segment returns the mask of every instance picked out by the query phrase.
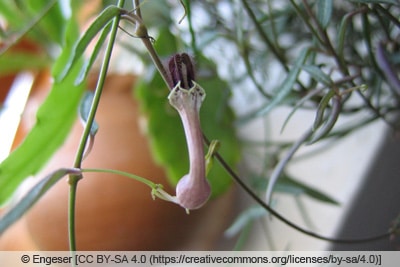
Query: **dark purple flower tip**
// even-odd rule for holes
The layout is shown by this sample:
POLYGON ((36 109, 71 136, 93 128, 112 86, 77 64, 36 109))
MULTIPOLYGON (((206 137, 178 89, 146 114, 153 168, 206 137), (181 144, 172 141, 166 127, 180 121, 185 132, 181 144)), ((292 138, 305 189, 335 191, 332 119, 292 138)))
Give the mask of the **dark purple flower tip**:
POLYGON ((195 75, 194 66, 192 62, 192 58, 186 53, 176 54, 170 59, 168 63, 168 67, 170 79, 170 85, 172 89, 180 82, 181 88, 188 89, 192 88, 194 86, 193 82, 195 79, 195 75))

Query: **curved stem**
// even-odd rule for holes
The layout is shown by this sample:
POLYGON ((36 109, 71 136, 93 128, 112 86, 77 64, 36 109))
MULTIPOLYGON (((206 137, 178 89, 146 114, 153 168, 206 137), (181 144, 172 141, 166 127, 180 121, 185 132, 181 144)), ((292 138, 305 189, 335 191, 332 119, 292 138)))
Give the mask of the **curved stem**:
POLYGON ((275 47, 273 43, 263 29, 257 19, 255 14, 254 13, 246 0, 242 0, 241 2, 244 7, 245 10, 254 24, 255 27, 257 31, 260 35, 263 40, 267 45, 268 47, 275 56, 286 71, 290 70, 289 69, 289 68, 286 63, 287 63, 285 58, 281 51, 276 47, 275 47))
POLYGON ((149 180, 139 176, 126 172, 118 170, 108 169, 87 168, 86 168, 82 169, 81 170, 82 173, 88 172, 95 173, 93 172, 100 173, 109 173, 127 177, 135 180, 144 184, 148 186, 152 189, 156 189, 157 188, 157 184, 149 180))
MULTIPOLYGON (((352 239, 332 238, 321 235, 303 228, 292 222, 279 213, 261 199, 247 184, 243 182, 242 178, 234 171, 218 152, 216 152, 215 156, 222 166, 229 174, 251 198, 266 210, 272 215, 285 224, 294 229, 302 233, 315 238, 326 241, 337 243, 361 243, 374 241, 390 237, 391 231, 386 232, 378 235, 365 238, 357 239, 352 239)), ((210 145, 210 142, 203 133, 204 142, 208 145, 210 145)))
MULTIPOLYGON (((118 16, 113 19, 113 22, 109 41, 106 50, 95 91, 95 93, 90 111, 84 131, 81 138, 75 159, 74 166, 76 168, 80 168, 82 162, 86 144, 90 134, 90 130, 92 126, 94 119, 100 100, 112 52, 119 24, 120 16, 118 16)), ((69 196, 68 225, 69 235, 69 247, 71 251, 76 251, 75 221, 75 209, 76 197, 77 185, 81 177, 76 175, 71 175, 69 178, 70 189, 69 196)), ((124 0, 118 0, 118 7, 122 8, 124 4, 124 0)))
POLYGON ((185 0, 184 3, 182 3, 186 11, 187 18, 190 36, 191 36, 191 47, 193 51, 195 58, 200 58, 200 52, 197 46, 196 34, 193 26, 192 15, 191 5, 191 1, 189 0, 185 0))
POLYGON ((81 169, 81 173, 87 172, 108 173, 124 176, 142 183, 150 187, 151 189, 151 194, 154 200, 157 197, 166 201, 172 202, 173 203, 178 204, 176 198, 176 197, 170 195, 170 194, 163 190, 163 185, 161 184, 156 184, 153 182, 145 178, 126 172, 118 170, 110 169, 103 169, 90 168, 86 169, 81 169))
POLYGON ((169 77, 165 68, 153 46, 152 41, 151 43, 152 38, 147 35, 147 30, 142 20, 140 5, 139 0, 133 0, 135 15, 129 14, 123 17, 126 18, 126 19, 134 24, 138 24, 140 25, 136 25, 138 30, 139 28, 142 30, 137 37, 141 38, 141 39, 149 54, 158 71, 169 89, 172 90, 172 86, 170 88, 169 77), (145 34, 143 36, 139 35, 141 34, 145 34))

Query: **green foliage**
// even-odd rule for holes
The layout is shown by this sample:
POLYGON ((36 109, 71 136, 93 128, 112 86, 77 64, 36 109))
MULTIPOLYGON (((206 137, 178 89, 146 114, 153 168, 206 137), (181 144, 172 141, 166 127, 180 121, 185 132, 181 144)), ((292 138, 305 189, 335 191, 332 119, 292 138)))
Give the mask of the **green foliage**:
MULTIPOLYGON (((89 114, 93 103, 94 93, 91 91, 86 91, 79 106, 79 114, 80 118, 84 125, 86 125, 88 120, 89 114)), ((93 137, 95 136, 99 128, 99 125, 94 121, 91 126, 90 131, 90 136, 93 137)))
MULTIPOLYGON (((26 137, 21 145, 10 154, 0 165, 0 205, 3 205, 11 197, 15 190, 28 176, 36 174, 44 165, 64 141, 73 123, 77 117, 77 109, 85 87, 83 83, 75 84, 75 80, 83 64, 82 58, 72 67, 62 82, 55 81, 48 96, 37 112, 36 117, 36 124, 26 137)), ((54 76, 59 75, 59 72, 66 63, 69 56, 74 48, 73 44, 79 39, 79 32, 77 22, 75 17, 71 16, 64 24, 59 25, 60 28, 66 28, 63 49, 59 57, 54 63, 52 71, 54 76)), ((59 22, 62 18, 55 19, 54 14, 50 12, 52 18, 59 22)))
MULTIPOLYGON (((20 218, 21 218, 23 214, 39 200, 47 191, 49 189, 67 174, 73 174, 77 171, 73 169, 60 169, 48 175, 33 187, 29 191, 20 201, 16 204, 5 214, 1 217, 0 224, 0 236, 9 226, 20 218)), ((75 174, 80 174, 79 172, 75 174)))
POLYGON ((7 22, 8 29, 5 35, 8 37, 13 36, 16 40, 26 34, 27 37, 45 46, 48 46, 53 44, 62 45, 63 39, 67 16, 71 13, 69 5, 62 5, 59 1, 53 0, 49 1, 45 0, 29 1, 21 1, 5 0, 0 2, 0 14, 7 22))
POLYGON ((224 233, 228 236, 234 236, 241 232, 247 225, 252 224, 254 220, 265 217, 268 213, 264 208, 259 206, 260 205, 254 205, 256 206, 251 206, 245 210, 240 213, 237 217, 235 221, 224 233))
POLYGON ((287 98, 292 91, 299 75, 303 65, 309 53, 309 49, 304 49, 299 55, 295 62, 293 66, 280 86, 276 90, 272 99, 266 105, 262 107, 253 114, 249 115, 249 119, 254 119, 255 116, 264 116, 277 106, 282 104, 287 98))
POLYGON ((42 69, 50 64, 51 60, 48 56, 44 55, 38 55, 30 53, 13 52, 9 52, 4 54, 0 56, 1 57, 0 64, 0 74, 10 74, 18 72, 24 70, 31 70, 42 69))
MULTIPOLYGON (((83 54, 90 43, 93 39, 111 20, 111 19, 120 14, 121 9, 116 6, 110 6, 103 11, 94 21, 79 40, 74 46, 72 50, 69 58, 65 65, 64 69, 59 76, 55 76, 57 80, 62 80, 65 76, 69 72, 71 67, 76 65, 76 62, 81 59, 83 54)), ((110 29, 109 27, 106 27, 104 33, 97 44, 102 45, 105 39, 106 35, 110 29)), ((95 58, 98 54, 99 50, 97 45, 97 49, 95 49, 94 58, 88 62, 93 63, 95 58)), ((83 73, 87 73, 89 68, 90 68, 91 64, 87 64, 82 71, 83 73)), ((80 75, 77 81, 78 83, 82 81, 82 77, 80 75)))
POLYGON ((319 0, 317 3, 317 18, 319 22, 323 28, 326 28, 331 20, 332 13, 333 7, 333 0, 319 0))
MULTIPOLYGON (((63 82, 55 82, 49 95, 38 111, 36 117, 36 124, 26 137, 22 144, 15 150, 0 165, 0 204, 3 204, 10 198, 14 191, 24 179, 31 175, 36 174, 63 142, 76 118, 76 112, 83 92, 85 88, 84 84, 75 85, 75 79, 79 72, 82 61, 79 62, 66 77, 63 82)), ((63 54, 59 58, 58 64, 65 64, 63 54)), ((70 50, 65 47, 64 53, 69 54, 70 50)))
POLYGON ((329 204, 335 205, 339 205, 339 204, 335 199, 323 192, 310 186, 296 180, 286 175, 284 175, 279 181, 279 182, 276 187, 276 191, 287 193, 293 195, 304 195, 314 199, 315 200, 329 204))
MULTIPOLYGON (((36 27, 41 32, 48 38, 46 42, 50 41, 58 44, 62 44, 64 39, 65 21, 71 13, 71 7, 68 5, 63 5, 60 0, 56 2, 56 3, 38 23, 36 27)), ((41 9, 53 1, 45 0, 36 0, 34 1, 19 1, 19 6, 23 5, 26 12, 25 14, 28 14, 33 17, 40 13, 41 9)), ((41 34, 41 33, 37 35, 39 39, 41 34)))
MULTIPOLYGON (((383 50, 395 55, 399 53, 398 31, 400 10, 400 2, 396 0, 367 0, 333 1, 329 0, 251 1, 242 0, 233 2, 221 0, 216 6, 191 2, 192 9, 201 9, 206 16, 207 25, 194 27, 199 44, 207 43, 201 48, 207 48, 211 43, 221 58, 229 58, 221 63, 223 70, 229 70, 227 76, 233 91, 243 100, 240 104, 244 106, 237 120, 238 127, 245 127, 254 122, 262 128, 260 121, 272 119, 274 125, 279 122, 273 117, 272 110, 282 107, 277 114, 287 111, 287 117, 283 119, 282 133, 287 130, 288 121, 298 119, 294 125, 298 123, 307 127, 302 133, 292 132, 288 135, 292 139, 279 142, 280 138, 267 122, 263 129, 267 136, 244 137, 247 145, 243 151, 251 157, 253 152, 257 154, 256 163, 250 162, 260 168, 260 179, 265 182, 273 180, 273 189, 294 196, 305 195, 323 203, 337 205, 335 199, 312 187, 287 177, 285 170, 290 165, 295 154, 306 145, 318 144, 321 150, 330 148, 329 144, 355 132, 362 127, 378 120, 383 122, 394 131, 398 131, 400 125, 398 121, 400 99, 396 92, 396 86, 400 81, 398 75, 387 75, 398 71, 398 61, 392 61, 379 64, 379 48, 383 45, 383 50), (308 114, 312 112, 316 115, 308 121, 293 114, 304 114, 308 114), (251 144, 263 145, 265 149, 259 155, 251 144), (359 117, 357 122, 345 125, 339 122, 359 117), (225 6, 224 13, 218 12, 225 6), (320 142, 327 140, 332 142, 320 142)), ((250 208, 237 219, 234 229, 239 225, 241 230, 252 221, 265 216, 264 211, 250 208)), ((252 185, 252 189, 260 194, 264 194, 268 186, 257 183, 252 185)), ((318 160, 318 152, 312 157, 318 160)))
POLYGON ((2 45, 0 51, 0 74, 9 74, 24 70, 33 70, 42 69, 50 64, 51 60, 50 51, 54 45, 60 45, 59 35, 63 34, 66 18, 62 16, 62 8, 55 0, 51 1, 23 1, 17 4, 16 1, 5 0, 0 3, 0 16, 6 20, 6 30, 2 30, 0 40, 2 45), (8 51, 12 46, 20 41, 23 37, 33 43, 38 44, 37 46, 44 46, 46 49, 39 54, 21 51, 8 51), (57 29, 50 30, 49 25, 53 27, 57 24, 57 29))

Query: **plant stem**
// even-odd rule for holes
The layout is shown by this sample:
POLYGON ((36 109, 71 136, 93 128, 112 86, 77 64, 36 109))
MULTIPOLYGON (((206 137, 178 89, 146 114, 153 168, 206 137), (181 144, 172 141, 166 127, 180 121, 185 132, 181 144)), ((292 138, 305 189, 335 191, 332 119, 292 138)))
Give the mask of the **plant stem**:
POLYGON ((284 56, 281 51, 279 51, 277 47, 274 46, 273 42, 272 42, 264 31, 257 19, 254 13, 250 7, 246 0, 242 0, 241 2, 250 18, 253 22, 256 29, 260 36, 267 45, 268 47, 278 60, 287 72, 288 70, 289 72, 289 67, 287 66, 285 57, 284 56))
POLYGON ((87 172, 105 173, 109 173, 127 177, 135 180, 142 183, 147 185, 148 186, 152 189, 153 189, 157 188, 157 184, 149 180, 139 176, 126 172, 118 170, 108 169, 103 169, 87 168, 83 168, 85 169, 81 169, 81 171, 82 173, 87 172))
MULTIPOLYGON (((170 79, 165 68, 153 46, 152 42, 150 41, 153 39, 148 36, 138 36, 142 41, 146 48, 152 60, 163 79, 170 91, 173 88, 170 86, 169 79, 170 79)), ((126 18, 130 21, 135 24, 139 23, 142 25, 138 25, 141 27, 146 30, 146 35, 147 35, 147 30, 142 20, 139 0, 135 0, 133 1, 135 14, 137 18, 132 17, 128 15, 128 16, 124 17, 126 18)))
MULTIPOLYGON (((392 231, 390 231, 374 236, 358 239, 352 239, 332 238, 324 236, 306 229, 292 222, 279 213, 269 205, 262 200, 243 180, 229 165, 217 151, 215 154, 216 158, 222 166, 229 174, 250 197, 261 206, 280 221, 292 228, 306 235, 313 237, 317 239, 338 243, 359 243, 370 242, 378 240, 389 237, 392 231)), ((210 143, 203 134, 205 142, 209 145, 210 143)))
POLYGON ((74 175, 70 175, 68 180, 70 185, 69 192, 68 214, 68 226, 69 244, 69 248, 71 252, 75 252, 76 250, 76 246, 75 225, 75 216, 76 198, 77 186, 79 179, 80 181, 81 176, 74 175))
POLYGON ((197 46, 196 35, 193 27, 192 18, 191 1, 189 0, 185 0, 183 4, 186 6, 186 10, 188 22, 189 31, 191 38, 191 45, 193 52, 195 58, 200 58, 200 52, 197 46))
POLYGON ((165 83, 170 90, 172 89, 169 85, 169 77, 165 69, 152 44, 149 38, 141 38, 142 41, 148 51, 150 56, 158 71, 162 77, 165 83))
MULTIPOLYGON (((98 79, 92 104, 84 131, 81 138, 77 153, 75 158, 74 167, 80 169, 83 158, 85 147, 90 134, 90 130, 92 126, 99 103, 107 73, 110 60, 117 32, 120 19, 119 15, 113 19, 112 27, 109 40, 106 49, 103 61, 98 79)), ((76 197, 77 185, 82 176, 72 175, 69 178, 70 189, 69 196, 69 204, 68 219, 69 227, 69 243, 71 251, 76 251, 75 223, 75 211, 76 197)), ((117 6, 122 8, 124 4, 124 0, 119 0, 117 6)))

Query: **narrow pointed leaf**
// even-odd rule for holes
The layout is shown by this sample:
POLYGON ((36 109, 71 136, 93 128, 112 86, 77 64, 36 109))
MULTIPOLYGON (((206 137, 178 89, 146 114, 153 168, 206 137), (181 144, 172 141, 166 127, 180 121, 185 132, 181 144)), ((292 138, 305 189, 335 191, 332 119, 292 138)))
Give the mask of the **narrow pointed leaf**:
MULTIPOLYGON (((80 118, 84 126, 88 123, 87 122, 91 108, 94 96, 94 93, 91 91, 87 91, 84 95, 80 104, 79 108, 79 112, 80 118)), ((91 126, 90 130, 90 134, 93 138, 95 136, 99 128, 99 127, 96 121, 93 121, 93 123, 91 126)))
POLYGON ((303 183, 296 180, 286 175, 280 179, 278 186, 277 184, 277 186, 276 190, 282 192, 287 192, 291 193, 304 194, 310 197, 319 201, 335 205, 339 205, 339 202, 325 193, 321 192, 321 191, 303 183))
POLYGON ((339 96, 335 95, 332 99, 332 108, 330 112, 329 116, 326 121, 321 127, 318 131, 315 132, 311 139, 306 145, 310 145, 318 141, 327 135, 332 129, 336 123, 339 117, 341 109, 341 100, 339 96))
POLYGON ((80 174, 80 171, 73 169, 60 169, 50 174, 37 184, 14 206, 3 216, 0 219, 0 236, 6 229, 20 218, 21 218, 24 213, 37 202, 40 197, 45 193, 57 182, 63 177, 68 174, 76 173, 74 174, 80 174))
POLYGON ((241 119, 241 123, 247 122, 255 117, 264 116, 270 112, 274 108, 280 104, 285 100, 292 90, 295 83, 301 71, 303 65, 309 53, 309 49, 307 48, 302 50, 299 56, 284 81, 277 89, 272 100, 262 107, 241 119))
POLYGON ((353 15, 351 14, 346 14, 343 18, 340 24, 339 28, 339 32, 337 40, 337 53, 339 57, 342 62, 344 61, 344 46, 346 39, 346 33, 349 26, 349 23, 353 15))
POLYGON ((333 1, 331 0, 319 0, 317 4, 317 18, 320 24, 323 28, 326 28, 331 20, 332 13, 333 7, 333 1))
POLYGON ((323 123, 324 115, 326 109, 329 103, 329 102, 335 94, 335 92, 334 90, 330 90, 321 100, 318 106, 317 110, 316 115, 313 126, 313 131, 314 131, 319 128, 322 123, 323 123))
MULTIPOLYGON (((83 64, 80 59, 71 70, 67 73, 63 82, 59 82, 55 81, 48 96, 39 109, 36 115, 36 123, 19 147, 14 150, 5 160, 0 163, 0 206, 4 204, 9 199, 16 189, 28 176, 36 174, 45 164, 48 160, 64 141, 70 130, 74 121, 76 120, 78 107, 81 97, 85 87, 83 84, 76 85, 74 82, 83 64)), ((73 49, 72 45, 79 37, 78 27, 75 18, 71 18, 66 27, 65 44, 63 50, 53 66, 53 72, 56 76, 61 67, 65 65, 69 55, 73 49)))
MULTIPOLYGON (((31 13, 33 18, 36 14, 40 14, 42 10, 48 10, 40 19, 35 27, 35 28, 39 30, 46 35, 47 40, 44 42, 51 43, 49 42, 60 44, 62 44, 63 40, 65 21, 68 17, 69 13, 71 13, 70 6, 61 4, 61 1, 54 0, 50 1, 20 1, 19 4, 24 6, 20 8, 25 11, 24 15, 31 13), (49 10, 48 7, 52 7, 49 10)), ((40 39, 41 33, 35 38, 41 41, 40 39)), ((77 5, 81 4, 78 0, 77 5)))
POLYGON ((333 83, 332 79, 318 67, 314 65, 306 65, 301 68, 306 71, 312 78, 328 87, 332 85, 333 83))
POLYGON ((120 14, 121 10, 118 6, 110 6, 104 10, 94 21, 85 32, 83 36, 79 40, 76 44, 74 49, 72 50, 69 58, 65 65, 64 69, 59 76, 56 77, 57 80, 61 80, 65 78, 65 76, 73 66, 82 56, 86 49, 90 43, 100 31, 116 16, 120 14))
POLYGON ((85 64, 77 78, 74 84, 78 84, 83 82, 86 78, 89 72, 99 53, 111 29, 112 24, 110 22, 103 30, 101 35, 98 41, 97 41, 93 51, 90 56, 89 60, 85 61, 85 64))
POLYGON ((286 117, 284 122, 282 125, 281 131, 280 131, 282 134, 286 126, 291 118, 300 107, 314 96, 320 92, 322 90, 317 89, 308 93, 307 95, 300 99, 292 109, 288 116, 286 117))
POLYGON ((253 221, 259 218, 266 216, 269 213, 264 209, 266 208, 259 206, 261 205, 257 205, 248 208, 241 213, 237 217, 231 226, 225 231, 225 235, 229 237, 232 237, 239 233, 244 227, 253 221))

